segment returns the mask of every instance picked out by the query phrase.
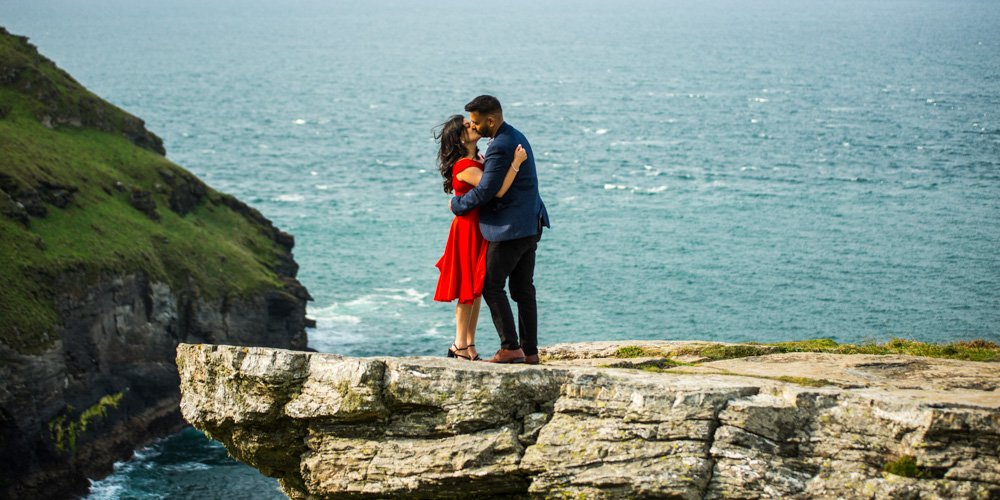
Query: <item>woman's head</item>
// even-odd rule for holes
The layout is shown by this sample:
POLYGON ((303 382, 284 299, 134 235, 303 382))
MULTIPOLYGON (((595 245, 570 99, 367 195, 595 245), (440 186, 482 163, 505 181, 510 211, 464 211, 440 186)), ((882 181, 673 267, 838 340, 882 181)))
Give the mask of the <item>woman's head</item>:
POLYGON ((435 134, 435 138, 440 144, 438 156, 439 169, 443 177, 444 191, 449 194, 453 191, 452 180, 453 167, 456 162, 469 154, 469 144, 474 148, 476 143, 480 138, 479 134, 472 128, 470 123, 461 115, 456 114, 440 125, 438 130, 435 134))

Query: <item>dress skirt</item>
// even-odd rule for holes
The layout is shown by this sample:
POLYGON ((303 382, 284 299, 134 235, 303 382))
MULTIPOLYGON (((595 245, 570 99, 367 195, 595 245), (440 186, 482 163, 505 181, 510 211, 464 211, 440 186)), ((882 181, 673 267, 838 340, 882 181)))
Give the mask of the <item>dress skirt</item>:
POLYGON ((458 299, 460 304, 471 304, 477 297, 481 296, 485 277, 487 241, 483 237, 479 228, 479 211, 476 209, 466 214, 453 218, 443 255, 436 264, 440 273, 434 297, 435 301, 448 302, 458 299))

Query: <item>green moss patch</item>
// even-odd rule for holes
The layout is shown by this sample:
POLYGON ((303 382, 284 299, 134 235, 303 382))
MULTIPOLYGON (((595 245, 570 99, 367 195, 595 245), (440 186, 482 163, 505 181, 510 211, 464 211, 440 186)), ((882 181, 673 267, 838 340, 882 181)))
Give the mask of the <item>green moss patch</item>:
POLYGON ((930 468, 922 467, 918 465, 915 457, 910 455, 903 455, 885 464, 882 470, 887 473, 909 478, 924 479, 933 479, 942 478, 943 474, 939 471, 930 468))
POLYGON ((712 345, 699 346, 681 349, 675 354, 695 356, 706 358, 711 361, 764 355, 779 352, 773 347, 762 345, 742 344, 732 345, 710 344, 712 345))
POLYGON ((75 452, 77 439, 79 435, 86 431, 88 426, 92 424, 98 417, 106 418, 109 409, 117 408, 123 396, 123 391, 104 396, 95 404, 85 410, 77 417, 71 419, 65 414, 58 417, 49 423, 49 431, 57 449, 62 452, 75 452))
POLYGON ((618 348, 612 357, 619 358, 629 358, 648 357, 663 356, 662 352, 659 350, 646 347, 630 345, 631 346, 623 346, 618 348))

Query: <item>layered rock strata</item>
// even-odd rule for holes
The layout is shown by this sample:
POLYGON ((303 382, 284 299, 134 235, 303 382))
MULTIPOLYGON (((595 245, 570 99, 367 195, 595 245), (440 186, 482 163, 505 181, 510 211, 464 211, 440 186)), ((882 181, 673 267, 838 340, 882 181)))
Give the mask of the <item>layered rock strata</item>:
POLYGON ((534 367, 462 362, 437 358, 358 358, 270 349, 201 345, 178 346, 183 418, 226 445, 231 455, 278 479, 291 498, 402 497, 453 498, 486 495, 591 498, 995 498, 1000 496, 1000 374, 995 364, 893 356, 780 354, 742 359, 757 372, 741 375, 735 360, 654 371, 589 366, 563 346, 548 351, 562 361, 534 367), (801 363, 806 355, 814 373, 828 375, 822 379, 788 378, 782 366, 794 366, 789 357, 801 363), (927 378, 946 372, 966 382, 945 388, 927 378), (899 472, 899 463, 910 464, 910 473, 899 472))

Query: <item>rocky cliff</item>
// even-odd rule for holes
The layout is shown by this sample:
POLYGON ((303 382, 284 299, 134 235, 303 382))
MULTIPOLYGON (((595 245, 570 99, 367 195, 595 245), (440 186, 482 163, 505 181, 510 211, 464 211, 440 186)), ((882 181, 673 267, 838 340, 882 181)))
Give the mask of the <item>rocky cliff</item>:
POLYGON ((308 294, 295 278, 297 267, 292 257, 293 238, 239 200, 211 189, 190 173, 165 159, 162 141, 137 118, 95 96, 40 54, 22 37, 13 36, 0 27, 0 498, 62 498, 88 489, 88 479, 108 474, 114 461, 128 457, 133 449, 181 427, 175 348, 179 342, 210 342, 303 349, 306 345, 304 309, 308 294))
POLYGON ((272 349, 183 344, 177 348, 184 418, 226 445, 231 455, 276 478, 291 498, 465 498, 490 495, 578 498, 1000 498, 1000 372, 996 363, 900 356, 781 353, 705 362, 705 358, 663 355, 666 351, 684 352, 692 343, 648 342, 642 345, 560 345, 542 351, 544 365, 531 367, 462 362, 440 358, 356 358, 272 349))

